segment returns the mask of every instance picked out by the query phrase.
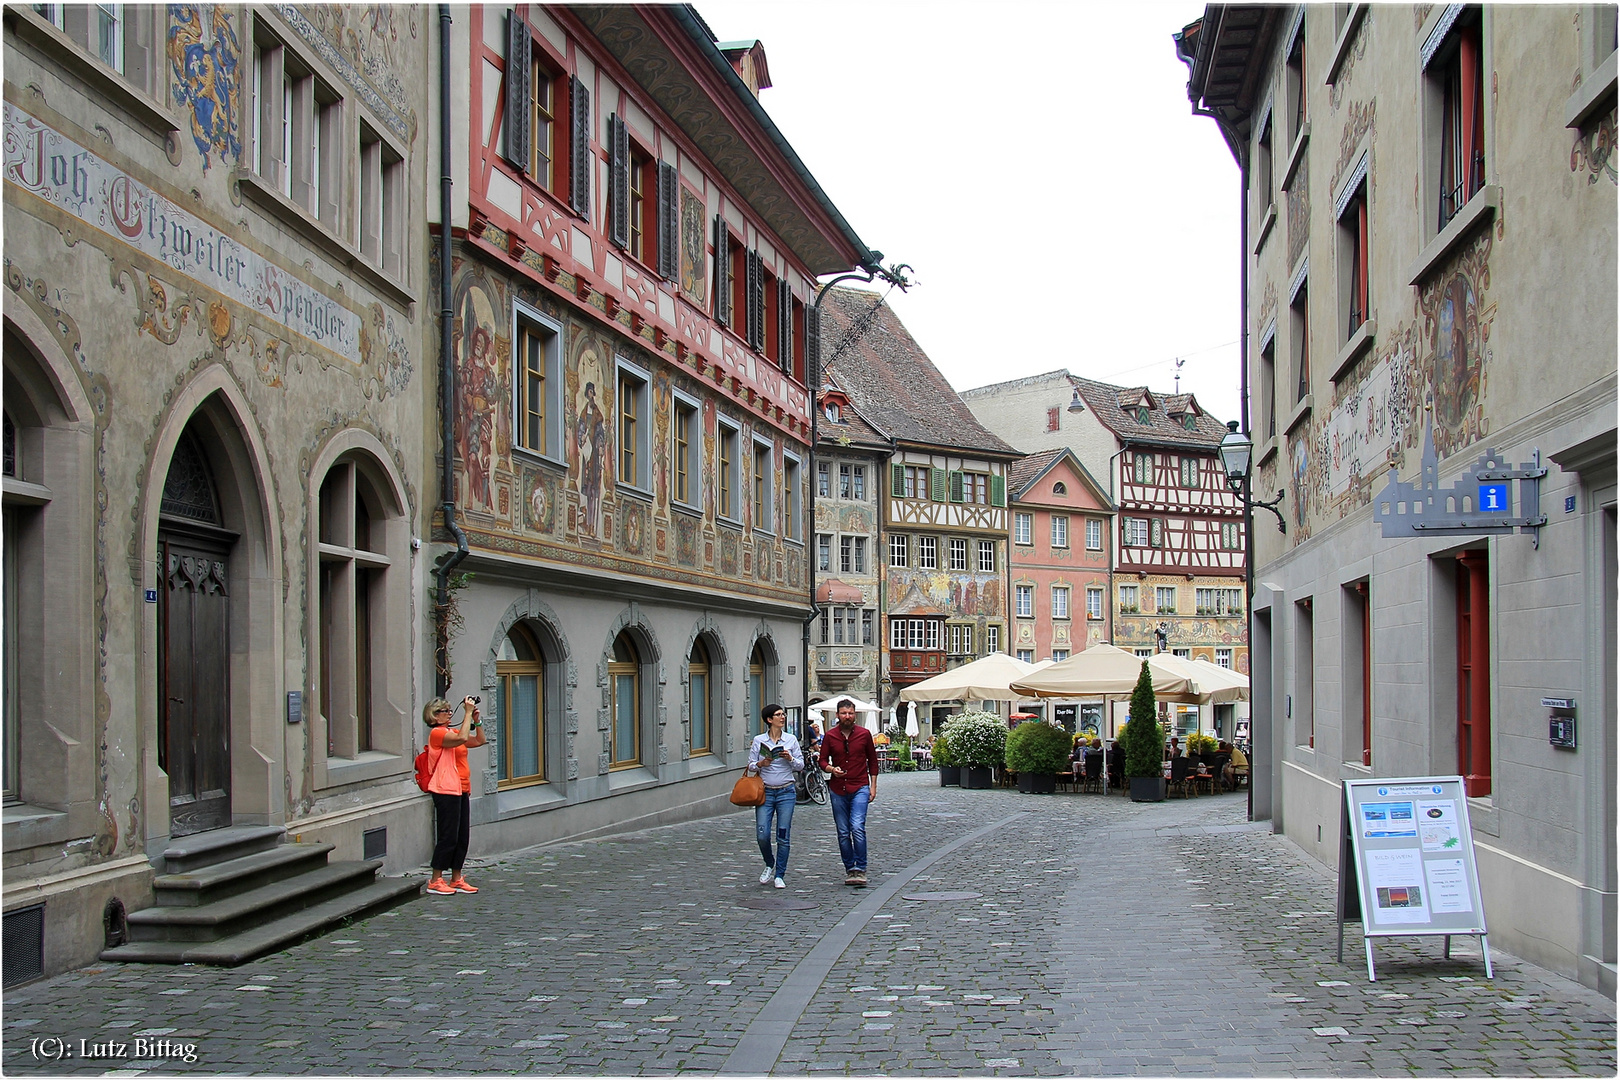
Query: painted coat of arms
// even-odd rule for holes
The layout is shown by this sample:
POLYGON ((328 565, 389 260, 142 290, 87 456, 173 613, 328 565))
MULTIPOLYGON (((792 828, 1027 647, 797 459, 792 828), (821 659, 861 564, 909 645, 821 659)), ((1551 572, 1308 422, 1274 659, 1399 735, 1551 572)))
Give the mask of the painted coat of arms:
POLYGON ((239 122, 241 91, 239 71, 241 48, 224 6, 211 4, 170 4, 167 49, 173 77, 175 102, 189 112, 191 134, 207 170, 213 153, 230 162, 241 157, 239 122))

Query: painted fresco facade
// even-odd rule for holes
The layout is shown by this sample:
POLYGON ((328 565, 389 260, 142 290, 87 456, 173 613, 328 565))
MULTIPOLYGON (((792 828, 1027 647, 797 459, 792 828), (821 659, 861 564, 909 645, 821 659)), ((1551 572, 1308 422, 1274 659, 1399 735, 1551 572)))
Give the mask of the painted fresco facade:
MULTIPOLYGON (((1117 512, 1109 540, 1112 573, 1107 605, 1108 643, 1144 654, 1161 649, 1157 631, 1165 631, 1163 648, 1248 673, 1248 653, 1243 616, 1244 548, 1241 505, 1227 488, 1216 451, 1226 429, 1186 394, 1161 395, 1145 387, 1123 388, 1058 371, 964 391, 961 396, 985 426, 1029 453, 1066 447, 1100 484, 1117 512)), ((1216 728, 1216 733, 1229 739, 1235 732, 1216 728)))
POLYGON ((1248 278, 1245 336, 1258 494, 1284 493, 1285 536, 1262 514, 1255 519, 1254 667, 1257 811, 1325 864, 1335 863, 1340 781, 1364 777, 1463 774, 1492 943, 1612 994, 1615 986, 1615 654, 1616 18, 1613 6, 1311 5, 1226 9, 1186 28, 1180 46, 1192 72, 1191 97, 1219 114, 1246 166, 1248 278), (1389 479, 1417 480, 1431 442, 1442 487, 1490 451, 1512 463, 1543 463, 1537 529, 1385 538, 1373 515, 1389 479), (1543 698, 1574 698, 1581 727, 1575 748, 1552 746, 1543 698))
MULTIPOLYGON (((764 703, 801 707, 803 622, 808 606, 807 502, 811 471, 806 312, 818 274, 848 269, 867 254, 788 154, 753 155, 774 134, 743 78, 712 63, 723 55, 688 9, 676 7, 472 7, 454 28, 455 83, 467 88, 451 127, 469 134, 460 156, 451 272, 460 399, 454 460, 459 523, 469 547, 449 654, 451 696, 480 693, 490 714, 491 746, 473 754, 473 849, 500 850, 632 823, 711 813, 724 805, 764 703)), ((435 517, 432 558, 447 556, 455 541, 435 517)))
POLYGON ((425 858, 429 813, 410 776, 418 732, 422 565, 413 549, 431 459, 422 442, 432 383, 424 378, 425 229, 411 208, 425 204, 427 41, 420 10, 382 5, 314 9, 177 4, 110 6, 116 51, 84 24, 91 7, 7 7, 4 28, 5 703, 4 906, 7 920, 33 909, 42 921, 45 973, 90 962, 103 945, 103 917, 114 900, 130 911, 152 902, 152 856, 176 837, 232 825, 281 825, 337 846, 334 858, 359 859, 362 829, 387 830, 387 872, 402 873, 425 858), (289 120, 309 142, 259 141, 283 121, 281 94, 255 99, 253 87, 297 71, 289 120))
POLYGON ((812 625, 811 701, 847 694, 863 701, 875 701, 879 695, 881 659, 881 575, 885 554, 880 526, 880 494, 890 449, 887 441, 860 417, 847 395, 835 388, 822 391, 814 467, 815 503, 814 569, 819 616, 812 625))

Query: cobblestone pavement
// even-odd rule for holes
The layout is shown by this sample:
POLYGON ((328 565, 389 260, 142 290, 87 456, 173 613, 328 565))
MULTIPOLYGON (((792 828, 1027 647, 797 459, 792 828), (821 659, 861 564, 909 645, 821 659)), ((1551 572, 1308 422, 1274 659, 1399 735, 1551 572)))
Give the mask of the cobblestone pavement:
POLYGON ((827 807, 799 807, 787 891, 762 888, 749 813, 481 860, 468 868, 479 894, 424 898, 241 968, 98 965, 5 993, 0 1066, 7 1075, 503 1073, 632 1075, 675 1071, 847 1075, 1616 1075, 1615 1002, 1496 950, 1487 981, 1474 942, 1460 939, 1446 962, 1437 939, 1390 939, 1377 946, 1379 982, 1367 983, 1357 927, 1348 930, 1344 964, 1335 962, 1334 877, 1265 827, 1246 824, 1241 794, 1146 805, 1098 795, 1035 796, 937 787, 937 773, 886 775, 870 821, 872 888, 847 889, 827 807), (742 907, 785 900, 816 905, 801 911, 742 907))

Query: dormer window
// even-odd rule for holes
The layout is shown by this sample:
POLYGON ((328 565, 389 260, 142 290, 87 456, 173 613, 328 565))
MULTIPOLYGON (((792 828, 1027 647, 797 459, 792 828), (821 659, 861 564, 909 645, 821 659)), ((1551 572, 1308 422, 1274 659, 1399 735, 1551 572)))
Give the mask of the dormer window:
POLYGON ((841 423, 841 410, 840 405, 836 402, 829 401, 824 404, 824 414, 829 421, 836 423, 841 423))

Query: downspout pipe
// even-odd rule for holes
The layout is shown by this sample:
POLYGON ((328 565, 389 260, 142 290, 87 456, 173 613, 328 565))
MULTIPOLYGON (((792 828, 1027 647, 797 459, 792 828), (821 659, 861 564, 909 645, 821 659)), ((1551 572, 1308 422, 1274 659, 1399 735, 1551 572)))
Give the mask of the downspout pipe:
POLYGON ((440 319, 441 505, 444 526, 456 542, 455 550, 444 553, 435 567, 436 588, 435 617, 435 675, 436 695, 443 697, 449 690, 448 624, 451 573, 468 555, 467 537, 456 521, 456 499, 454 426, 456 394, 456 377, 453 350, 453 300, 451 274, 451 221, 452 217, 450 39, 452 19, 449 4, 440 4, 439 78, 440 148, 440 203, 439 256, 441 312, 440 319))
MULTIPOLYGON (((824 365, 818 356, 806 356, 806 379, 810 392, 811 415, 809 441, 810 474, 808 477, 807 524, 808 610, 802 625, 803 668, 801 682, 801 736, 807 731, 811 670, 811 627, 821 612, 815 596, 817 584, 817 555, 815 521, 815 508, 817 491, 816 472, 820 407, 819 401, 824 365)), ((842 274, 821 285, 811 307, 811 317, 819 327, 822 304, 832 287, 844 281, 853 280, 869 283, 886 274, 880 264, 882 253, 869 252, 859 271, 842 274)), ((836 354, 827 359, 827 364, 836 358, 836 354)))

